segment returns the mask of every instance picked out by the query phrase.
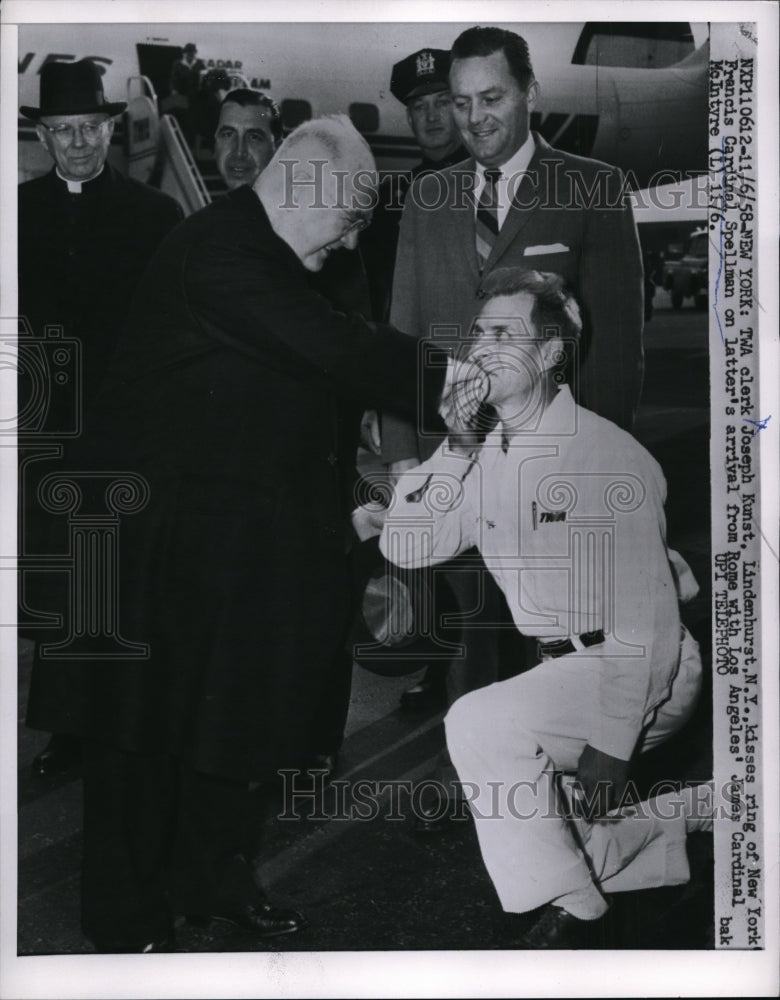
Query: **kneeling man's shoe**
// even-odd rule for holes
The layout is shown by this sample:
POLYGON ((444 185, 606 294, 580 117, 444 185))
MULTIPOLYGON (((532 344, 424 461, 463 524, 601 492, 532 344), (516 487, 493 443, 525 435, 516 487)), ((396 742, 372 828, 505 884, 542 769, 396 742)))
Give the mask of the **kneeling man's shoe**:
POLYGON ((198 927, 208 927, 212 922, 229 924, 243 931, 262 938, 279 936, 297 932, 307 927, 309 923, 304 916, 296 910, 276 907, 266 902, 245 905, 235 910, 204 915, 187 914, 187 920, 198 927))
POLYGON ((598 931, 603 927, 603 918, 592 920, 585 920, 574 916, 564 909, 552 904, 546 904, 542 909, 539 918, 535 924, 521 936, 518 947, 526 950, 561 949, 574 949, 592 947, 597 944, 598 931))

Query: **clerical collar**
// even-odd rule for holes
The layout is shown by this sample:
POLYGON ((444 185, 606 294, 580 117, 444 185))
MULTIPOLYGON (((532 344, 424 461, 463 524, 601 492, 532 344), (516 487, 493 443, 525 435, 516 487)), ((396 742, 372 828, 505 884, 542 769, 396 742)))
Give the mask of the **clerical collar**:
POLYGON ((58 167, 55 168, 57 176, 67 185, 68 192, 74 194, 81 194, 83 185, 89 183, 99 177, 105 167, 104 163, 98 172, 91 177, 81 181, 68 179, 61 174, 58 167))

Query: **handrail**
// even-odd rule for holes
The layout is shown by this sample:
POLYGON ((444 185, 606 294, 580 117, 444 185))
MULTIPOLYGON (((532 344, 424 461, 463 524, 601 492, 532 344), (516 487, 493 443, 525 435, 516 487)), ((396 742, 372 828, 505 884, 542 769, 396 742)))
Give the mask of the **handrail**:
POLYGON ((131 99, 131 84, 137 81, 141 81, 146 87, 149 96, 154 103, 155 109, 159 111, 158 98, 154 87, 149 77, 145 75, 139 74, 127 77, 126 91, 128 99, 128 104, 131 99))
POLYGON ((166 166, 173 170, 176 182, 191 211, 195 211, 211 202, 211 198, 179 124, 173 116, 166 114, 161 119, 166 166))

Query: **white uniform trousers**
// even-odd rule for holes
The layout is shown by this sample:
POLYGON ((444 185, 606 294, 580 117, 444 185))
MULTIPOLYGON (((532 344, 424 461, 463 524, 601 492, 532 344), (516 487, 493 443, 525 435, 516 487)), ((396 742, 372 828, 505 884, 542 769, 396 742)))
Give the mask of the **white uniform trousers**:
MULTIPOLYGON (((570 819, 564 817, 554 771, 575 773, 584 747, 599 731, 599 657, 588 649, 544 662, 528 672, 464 695, 453 705, 445 719, 448 748, 473 814, 482 856, 503 907, 507 912, 524 912, 595 883, 609 892, 681 883, 688 880, 684 821, 627 816, 619 821, 578 824, 575 833, 570 819)), ((680 664, 669 699, 649 714, 639 748, 649 750, 678 730, 693 712, 701 686, 701 662, 696 641, 684 630, 680 664)), ((609 640, 597 651, 609 652, 609 640)))

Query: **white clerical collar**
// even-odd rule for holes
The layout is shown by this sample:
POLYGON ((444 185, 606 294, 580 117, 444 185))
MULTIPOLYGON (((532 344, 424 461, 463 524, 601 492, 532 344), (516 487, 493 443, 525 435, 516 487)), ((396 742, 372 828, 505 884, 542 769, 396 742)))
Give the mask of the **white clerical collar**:
MULTIPOLYGON (((525 141, 512 157, 498 168, 501 171, 502 179, 510 179, 518 174, 526 172, 535 151, 535 143, 532 135, 530 131, 525 141)), ((479 174, 483 177, 486 167, 477 161, 476 167, 479 174)))
POLYGON ((104 168, 104 163, 94 176, 81 180, 73 180, 66 178, 60 173, 59 168, 55 168, 57 176, 66 184, 69 193, 78 194, 82 194, 82 185, 96 179, 102 172, 104 168))

